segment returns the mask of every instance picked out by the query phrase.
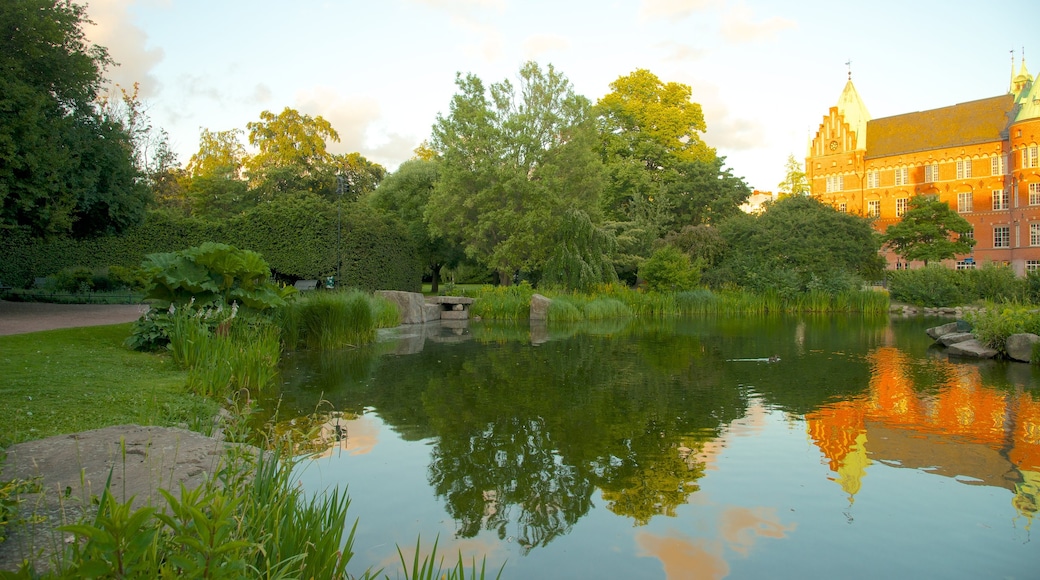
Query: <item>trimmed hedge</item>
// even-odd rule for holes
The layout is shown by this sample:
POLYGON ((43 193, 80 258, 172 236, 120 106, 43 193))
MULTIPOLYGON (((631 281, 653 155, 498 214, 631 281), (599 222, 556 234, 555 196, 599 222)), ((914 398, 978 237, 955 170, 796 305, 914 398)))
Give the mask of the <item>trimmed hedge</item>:
POLYGON ((63 238, 48 240, 31 239, 26 233, 8 230, 0 232, 0 281, 15 287, 30 287, 36 278, 52 275, 71 267, 103 268, 109 266, 136 267, 151 253, 177 251, 209 241, 224 243, 259 252, 279 276, 296 279, 319 279, 336 273, 336 250, 341 247, 343 260, 341 285, 371 290, 382 289, 420 291, 422 269, 408 233, 399 223, 359 203, 344 203, 342 209, 342 241, 337 242, 337 206, 314 195, 289 196, 257 207, 225 222, 212 222, 161 212, 149 212, 143 225, 131 229, 125 235, 78 240, 63 238))

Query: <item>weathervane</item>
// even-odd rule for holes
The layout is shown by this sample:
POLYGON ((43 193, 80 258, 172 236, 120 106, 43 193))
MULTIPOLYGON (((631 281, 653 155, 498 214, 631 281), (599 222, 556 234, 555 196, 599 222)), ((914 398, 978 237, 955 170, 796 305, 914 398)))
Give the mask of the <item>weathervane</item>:
POLYGON ((850 59, 845 63, 848 69, 848 80, 851 80, 851 59, 850 59))

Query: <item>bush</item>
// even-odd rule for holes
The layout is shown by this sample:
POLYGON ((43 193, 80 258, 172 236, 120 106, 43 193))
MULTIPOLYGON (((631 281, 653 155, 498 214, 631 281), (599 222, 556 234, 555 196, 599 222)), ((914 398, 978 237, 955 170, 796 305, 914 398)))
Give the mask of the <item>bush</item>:
POLYGON ((888 282, 891 298, 896 301, 922 306, 934 307, 960 305, 966 300, 962 288, 965 278, 957 271, 933 264, 923 268, 914 270, 897 270, 888 273, 888 282))
POLYGON ((672 246, 663 246, 652 254, 650 258, 643 262, 639 268, 639 277, 647 284, 647 288, 652 291, 680 291, 693 289, 700 282, 700 268, 694 266, 687 254, 672 246))
POLYGON ((964 280, 962 286, 966 301, 981 300, 998 302, 1024 300, 1027 294, 1027 283, 1025 279, 1018 278, 1012 268, 992 262, 987 262, 981 268, 961 271, 964 280))
POLYGON ((1008 336, 1020 333, 1027 333, 1040 334, 1040 313, 1023 306, 1010 306, 998 307, 992 305, 982 310, 967 313, 965 317, 972 325, 972 331, 978 340, 988 346, 997 350, 1002 354, 1006 355, 1005 343, 1008 336))

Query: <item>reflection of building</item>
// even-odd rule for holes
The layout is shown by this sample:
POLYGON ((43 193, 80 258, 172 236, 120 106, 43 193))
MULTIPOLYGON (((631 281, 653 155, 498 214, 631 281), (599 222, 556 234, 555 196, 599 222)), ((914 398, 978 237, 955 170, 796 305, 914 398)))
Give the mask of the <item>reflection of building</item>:
MULTIPOLYGON (((1020 274, 1027 269, 1040 269, 1040 84, 1034 82, 1023 61, 1017 73, 1013 61, 1011 86, 1007 94, 922 112, 909 113, 872 120, 850 77, 835 107, 831 107, 810 144, 805 167, 812 194, 842 211, 878 217, 875 226, 882 231, 899 220, 912 196, 933 194, 964 216, 973 226, 976 245, 972 255, 957 257, 960 268, 982 260, 1011 263, 1020 274)), ((888 255, 889 267, 897 267, 897 257, 888 255)))
POLYGON ((1040 402, 1026 393, 1008 393, 985 388, 975 367, 937 361, 947 378, 937 392, 919 393, 914 389, 909 361, 903 353, 893 347, 881 347, 870 356, 873 369, 869 396, 825 406, 805 415, 808 433, 827 459, 841 486, 852 496, 858 492, 870 461, 891 462, 907 468, 929 468, 930 472, 951 477, 970 477, 982 484, 1008 488, 1016 493, 1015 506, 1029 519, 1037 511, 1036 496, 1040 482, 1040 402))

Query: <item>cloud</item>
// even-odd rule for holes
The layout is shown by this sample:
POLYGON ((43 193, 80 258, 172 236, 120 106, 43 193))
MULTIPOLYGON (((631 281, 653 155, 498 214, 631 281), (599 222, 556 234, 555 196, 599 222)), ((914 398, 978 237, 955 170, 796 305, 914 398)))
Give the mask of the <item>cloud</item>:
POLYGON ((722 16, 721 31, 726 39, 735 42, 748 42, 773 39, 779 31, 797 28, 797 23, 792 20, 780 17, 773 17, 755 23, 753 10, 741 2, 722 16))
MULTIPOLYGON (((688 75, 679 80, 691 86, 691 100, 701 105, 707 128, 702 138, 708 145, 717 149, 730 150, 748 150, 760 148, 765 138, 765 130, 759 117, 745 116, 736 117, 728 102, 721 94, 718 86, 693 79, 688 75)), ((751 111, 752 114, 760 111, 751 111)))
POLYGON ((382 109, 374 98, 343 98, 340 93, 330 88, 320 87, 296 94, 294 107, 304 114, 322 117, 329 121, 340 137, 340 143, 329 143, 329 151, 337 154, 358 152, 370 160, 381 164, 393 171, 397 165, 413 156, 415 148, 423 139, 416 136, 385 131, 382 109))
POLYGON ((689 62, 699 60, 709 52, 686 44, 671 41, 659 43, 656 45, 666 53, 664 60, 669 61, 689 62))
POLYGON ((720 4, 720 0, 643 0, 639 15, 645 19, 671 19, 684 18, 695 12, 706 10, 720 4))
POLYGON ((142 29, 133 22, 128 8, 133 4, 133 0, 91 0, 87 10, 89 17, 95 24, 85 26, 84 31, 87 37, 92 43, 107 47, 110 56, 118 65, 110 68, 106 75, 109 80, 124 87, 131 87, 135 82, 139 82, 139 97, 146 98, 158 93, 161 87, 156 77, 151 74, 151 70, 164 58, 164 51, 160 48, 147 48, 148 36, 142 29))
POLYGON ((476 38, 476 42, 463 45, 463 50, 471 55, 489 62, 497 61, 503 54, 505 45, 502 34, 497 27, 484 21, 488 12, 502 12, 506 5, 504 0, 410 0, 414 3, 419 4, 449 15, 451 19, 452 24, 467 31, 476 38))
POLYGON ((258 105, 262 105, 270 101, 272 97, 272 91, 265 83, 258 83, 254 88, 252 92, 247 99, 247 101, 258 105))
POLYGON ((531 36, 524 40, 523 45, 523 49, 526 60, 537 60, 539 56, 547 52, 558 50, 563 50, 569 48, 571 44, 570 40, 562 36, 550 34, 539 34, 531 36))

